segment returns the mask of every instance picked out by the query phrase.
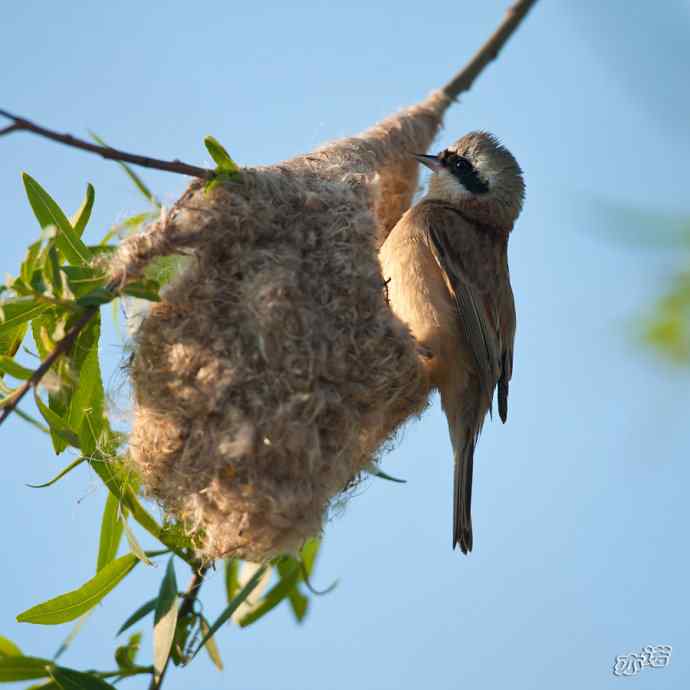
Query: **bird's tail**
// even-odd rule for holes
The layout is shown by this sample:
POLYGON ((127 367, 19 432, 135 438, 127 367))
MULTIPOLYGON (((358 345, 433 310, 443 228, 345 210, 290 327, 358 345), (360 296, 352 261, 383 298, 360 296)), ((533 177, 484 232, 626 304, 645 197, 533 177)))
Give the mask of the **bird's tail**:
POLYGON ((471 509, 472 485, 474 454, 477 435, 465 433, 462 440, 453 438, 454 454, 454 489, 453 512, 453 549, 458 543, 463 554, 467 554, 472 550, 473 538, 472 532, 471 509))
POLYGON ((482 399, 479 389, 465 383, 450 380, 447 385, 439 386, 442 405, 447 418, 454 457, 453 522, 453 549, 458 544, 463 554, 467 554, 472 550, 473 538, 471 512, 474 454, 477 442, 490 401, 482 399), (458 394, 459 389, 463 394, 458 394))

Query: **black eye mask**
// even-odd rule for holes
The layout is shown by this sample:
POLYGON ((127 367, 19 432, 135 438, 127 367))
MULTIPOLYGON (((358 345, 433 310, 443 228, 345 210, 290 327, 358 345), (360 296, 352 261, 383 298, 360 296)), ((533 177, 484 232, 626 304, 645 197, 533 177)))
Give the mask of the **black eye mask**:
POLYGON ((459 180, 462 185, 470 192, 474 194, 483 194, 489 192, 489 185, 480 178, 475 167, 468 159, 446 150, 439 155, 439 160, 444 167, 459 180))

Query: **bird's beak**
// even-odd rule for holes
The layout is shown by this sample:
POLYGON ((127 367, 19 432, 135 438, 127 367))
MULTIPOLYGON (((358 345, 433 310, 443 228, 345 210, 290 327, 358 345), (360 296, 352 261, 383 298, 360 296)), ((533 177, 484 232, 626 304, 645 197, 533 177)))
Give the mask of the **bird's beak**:
POLYGON ((438 172, 443 167, 437 156, 432 155, 420 154, 411 154, 415 159, 424 165, 429 168, 434 172, 438 172))

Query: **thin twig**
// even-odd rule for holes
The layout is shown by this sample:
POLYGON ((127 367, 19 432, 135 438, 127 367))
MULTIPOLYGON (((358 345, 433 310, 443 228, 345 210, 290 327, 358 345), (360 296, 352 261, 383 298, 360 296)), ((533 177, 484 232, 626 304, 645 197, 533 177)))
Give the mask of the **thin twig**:
POLYGON ((154 670, 153 666, 134 666, 127 668, 122 668, 116 671, 103 672, 93 671, 88 671, 91 673, 102 679, 111 678, 123 678, 138 675, 153 674, 154 670))
POLYGON ((496 58, 502 48, 537 0, 519 0, 508 9, 502 22, 496 30, 471 59, 442 89, 453 101, 462 93, 469 90, 475 80, 487 65, 496 58))
POLYGON ((11 125, 0 130, 0 136, 16 131, 27 131, 71 147, 95 153, 107 159, 125 162, 144 167, 172 172, 204 179, 213 179, 216 175, 214 170, 199 167, 187 164, 178 160, 166 161, 141 155, 133 154, 105 146, 101 146, 75 137, 69 134, 62 134, 0 109, 0 115, 12 121, 11 125))
POLYGON ((79 334, 83 329, 99 311, 99 307, 89 307, 68 333, 57 343, 55 348, 34 372, 31 377, 12 394, 12 398, 0 411, 0 426, 15 409, 29 390, 33 387, 37 387, 41 380, 58 359, 69 352, 79 334))
MULTIPOLYGON (((13 122, 10 125, 0 130, 0 136, 17 131, 27 131, 72 147, 98 154, 107 159, 130 163, 136 165, 206 179, 212 179, 217 175, 214 170, 190 165, 178 160, 166 161, 136 154, 129 153, 109 147, 97 145, 68 134, 61 134, 1 109, 0 114, 13 122)), ((470 89, 474 81, 488 64, 495 59, 504 45, 537 0, 520 0, 509 8, 504 19, 497 29, 461 71, 456 74, 442 89, 453 101, 458 95, 470 89)))
MULTIPOLYGON (((182 620, 186 616, 193 612, 194 606, 205 577, 210 565, 205 565, 194 571, 192 578, 182 599, 182 603, 179 610, 178 616, 178 620, 182 620)), ((149 690, 159 690, 161 686, 170 662, 170 655, 169 655, 158 677, 153 676, 149 685, 149 690)))
POLYGON ((8 134, 12 132, 20 129, 18 125, 17 124, 13 124, 0 129, 0 136, 2 136, 8 134))

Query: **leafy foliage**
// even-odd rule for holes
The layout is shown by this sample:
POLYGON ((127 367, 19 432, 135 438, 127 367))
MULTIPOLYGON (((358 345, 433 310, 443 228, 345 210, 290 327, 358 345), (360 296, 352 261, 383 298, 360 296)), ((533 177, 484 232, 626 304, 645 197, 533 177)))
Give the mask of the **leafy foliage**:
MULTIPOLYGON (((107 277, 98 258, 115 250, 112 242, 138 229, 160 214, 160 201, 127 165, 121 166, 150 205, 150 209, 111 227, 98 244, 88 244, 84 239, 96 196, 90 184, 80 207, 70 218, 48 192, 27 173, 22 176, 29 202, 40 227, 38 239, 30 245, 16 277, 9 278, 0 293, 0 407, 15 404, 25 383, 33 383, 37 366, 17 360, 30 345, 21 347, 29 337, 41 361, 47 359, 80 320, 90 316, 69 350, 56 360, 41 381, 41 391, 34 385, 35 405, 43 421, 16 407, 15 413, 35 428, 50 435, 55 454, 71 451, 77 455, 50 479, 31 488, 51 488, 69 473, 90 468, 107 489, 94 574, 73 590, 44 601, 17 615, 17 621, 37 625, 53 625, 77 621, 52 661, 25 655, 10 639, 0 636, 0 682, 40 681, 36 688, 65 690, 113 688, 112 682, 140 675, 160 680, 169 662, 179 666, 189 663, 203 647, 218 670, 224 667, 214 635, 230 620, 246 628, 287 600, 298 623, 303 621, 309 608, 309 579, 319 547, 317 539, 306 544, 299 558, 284 557, 250 571, 245 564, 233 559, 226 560, 224 584, 228 605, 210 622, 202 613, 198 588, 190 599, 178 592, 175 563, 202 574, 205 566, 195 559, 194 539, 181 524, 157 521, 141 504, 137 479, 128 471, 120 453, 124 435, 113 429, 108 416, 99 358, 102 306, 124 299, 159 300, 159 289, 184 266, 180 257, 154 262, 143 280, 118 289, 106 284, 107 277), (82 671, 57 665, 56 660, 78 634, 87 615, 141 563, 151 566, 162 555, 170 557, 155 595, 126 618, 116 635, 142 623, 149 626, 153 634, 152 664, 138 665, 142 636, 139 630, 114 649, 115 670, 106 671, 82 671), (160 549, 145 552, 133 531, 134 525, 159 543, 160 549), (130 551, 118 557, 124 537, 130 551), (264 593, 257 585, 274 581, 264 593)), ((217 166, 218 179, 236 179, 239 169, 222 146, 210 136, 204 141, 217 166)))
POLYGON ((240 177, 240 172, 239 168, 235 162, 230 156, 225 148, 212 136, 207 136, 204 140, 205 145, 216 165, 215 173, 217 174, 215 178, 206 183, 205 188, 207 192, 213 189, 219 182, 226 181, 238 181, 240 177))
POLYGON ((649 315, 643 320, 643 336, 645 341, 670 360, 679 363, 690 363, 690 269, 676 275, 668 292, 659 299, 649 315))
POLYGON ((59 596, 33 607, 17 616, 18 622, 24 622, 47 625, 57 624, 67 622, 75 619, 88 611, 104 598, 136 565, 139 560, 132 554, 128 554, 103 567, 96 575, 76 590, 59 596))

